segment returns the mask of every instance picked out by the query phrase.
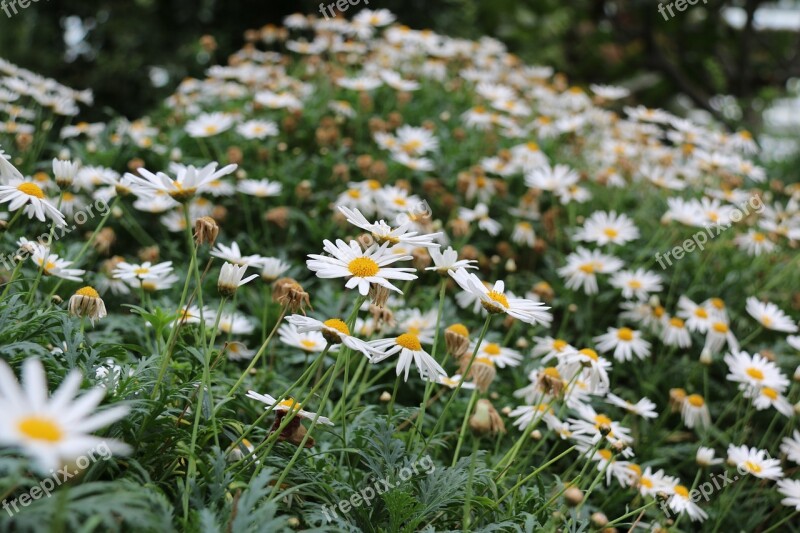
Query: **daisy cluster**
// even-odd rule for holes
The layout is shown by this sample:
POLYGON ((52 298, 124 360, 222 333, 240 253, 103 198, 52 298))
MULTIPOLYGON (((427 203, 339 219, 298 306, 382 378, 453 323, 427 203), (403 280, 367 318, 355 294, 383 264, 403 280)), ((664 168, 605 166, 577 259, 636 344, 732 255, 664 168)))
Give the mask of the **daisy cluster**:
MULTIPOLYGON (((471 480, 478 460, 500 490, 491 510, 475 511, 490 493, 469 490, 456 511, 430 515, 432 527, 457 530, 489 525, 482 515, 535 516, 544 530, 566 527, 567 513, 601 528, 636 508, 640 524, 651 530, 712 519, 717 527, 739 527, 740 507, 761 527, 776 519, 750 502, 767 500, 800 510, 800 433, 795 429, 800 395, 797 246, 800 241, 800 187, 767 181, 752 134, 699 125, 660 109, 637 106, 630 89, 604 85, 576 86, 547 66, 525 64, 496 39, 457 39, 400 25, 388 10, 363 9, 351 20, 292 14, 283 24, 245 32, 245 46, 199 79, 185 79, 157 112, 141 119, 59 125, 60 151, 47 161, 21 134, 44 135, 41 109, 68 116, 91 98, 0 61, 0 110, 16 126, 0 128, 0 142, 14 157, 0 157, 0 201, 4 242, 31 257, 3 275, 0 310, 21 301, 37 309, 71 313, 80 324, 80 340, 47 350, 58 379, 26 352, 10 361, 23 375, 21 388, 8 365, 0 365, 1 439, 45 468, 58 466, 96 442, 91 433, 125 417, 129 447, 117 441, 115 453, 134 455, 167 495, 207 482, 212 450, 224 450, 230 474, 247 484, 266 463, 281 473, 268 491, 302 490, 301 465, 342 473, 357 463, 348 426, 374 416, 389 417, 409 454, 430 452, 455 468, 469 456, 471 480), (82 242, 29 240, 35 235, 72 225, 78 210, 100 200, 111 207, 82 242), (702 227, 731 226, 701 250, 657 273, 653 257, 702 227), (736 469, 747 478, 702 507, 693 496, 703 469, 736 469), (142 455, 155 423, 171 436, 148 457, 142 455), (75 400, 82 381, 59 358, 83 369, 96 388, 75 400), (111 358, 90 356, 93 342, 118 346, 111 358), (107 392, 117 405, 90 415, 107 392), (742 215, 737 207, 755 198, 762 208, 742 215), (127 402, 144 398, 151 404, 131 411, 127 402), (48 377, 62 384, 48 401, 48 377), (658 501, 677 519, 667 524, 658 501), (316 446, 325 453, 301 455, 316 446)), ((175 506, 193 524, 188 495, 175 506)), ((326 500, 309 490, 297 506, 326 500)))

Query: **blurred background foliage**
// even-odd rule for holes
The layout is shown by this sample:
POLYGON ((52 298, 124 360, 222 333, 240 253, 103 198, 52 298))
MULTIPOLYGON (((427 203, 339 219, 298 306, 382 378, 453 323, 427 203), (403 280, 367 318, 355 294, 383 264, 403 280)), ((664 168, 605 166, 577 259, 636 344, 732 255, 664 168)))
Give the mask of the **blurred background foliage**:
MULTIPOLYGON (((659 13, 657 0, 382 0, 372 0, 367 7, 363 0, 345 13, 349 18, 364 7, 390 9, 404 24, 461 37, 496 36, 529 63, 552 65, 576 83, 620 83, 636 91, 636 100, 651 106, 697 108, 734 128, 743 126, 758 131, 763 128, 763 110, 786 92, 800 75, 800 32, 781 28, 764 31, 755 24, 758 8, 771 5, 763 0, 738 0, 726 3, 715 0, 701 0, 667 20, 659 13), (738 11, 739 27, 730 24, 730 9, 738 11)), ((9 19, 0 11, 0 57, 54 78, 75 88, 93 88, 97 104, 88 117, 103 120, 115 111, 132 118, 140 116, 162 101, 185 76, 200 76, 207 65, 221 62, 244 43, 243 30, 280 23, 286 15, 296 12, 319 15, 319 1, 263 0, 39 0, 9 19), (201 46, 201 36, 208 34, 216 38, 216 50, 201 46)), ((800 1, 777 0, 783 8, 800 10, 800 1)))

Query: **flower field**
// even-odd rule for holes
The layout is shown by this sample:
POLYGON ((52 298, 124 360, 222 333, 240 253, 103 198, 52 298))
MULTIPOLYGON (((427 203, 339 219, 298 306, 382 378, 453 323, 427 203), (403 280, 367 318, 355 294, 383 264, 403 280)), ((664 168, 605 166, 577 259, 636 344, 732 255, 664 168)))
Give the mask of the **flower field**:
POLYGON ((386 10, 363 9, 349 20, 291 15, 282 26, 248 30, 244 47, 201 79, 185 79, 162 106, 139 120, 81 121, 93 98, 0 59, 0 483, 3 531, 749 531, 800 531, 800 335, 800 187, 770 178, 752 134, 693 123, 661 109, 644 108, 625 87, 574 84, 548 66, 524 64, 494 38, 469 41, 407 28, 386 10))

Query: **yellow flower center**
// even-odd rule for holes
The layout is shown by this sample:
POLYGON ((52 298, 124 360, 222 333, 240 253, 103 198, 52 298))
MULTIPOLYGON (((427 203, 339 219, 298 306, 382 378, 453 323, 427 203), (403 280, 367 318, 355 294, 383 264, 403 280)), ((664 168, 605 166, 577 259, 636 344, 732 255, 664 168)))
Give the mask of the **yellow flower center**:
POLYGON ((608 416, 601 414, 599 414, 594 417, 594 420, 597 427, 603 426, 607 426, 611 427, 612 421, 608 416))
POLYGON ((150 271, 150 269, 145 267, 141 267, 136 269, 135 268, 134 273, 138 276, 147 275, 150 271))
POLYGON ((651 489, 654 487, 653 482, 648 478, 641 478, 640 481, 640 485, 646 488, 651 489))
POLYGON ((409 350, 414 351, 421 351, 422 347, 418 337, 412 333, 404 333, 396 338, 395 340, 398 345, 409 350))
POLYGON ((286 408, 291 411, 292 410, 301 410, 301 404, 292 398, 290 397, 278 403, 276 407, 282 407, 286 408))
POLYGON ((561 379, 561 376, 557 368, 553 367, 547 367, 542 371, 545 376, 556 379, 561 379))
POLYGON ((580 350, 579 349, 579 353, 586 356, 595 361, 598 361, 598 355, 595 350, 587 348, 585 348, 580 350))
POLYGON ((721 322, 715 322, 712 326, 713 329, 718 333, 722 334, 726 334, 727 333, 729 329, 727 325, 721 322))
POLYGON ((489 358, 485 357, 477 357, 474 362, 476 364, 481 364, 492 367, 494 366, 494 362, 489 358))
POLYGON ((350 197, 356 199, 360 198, 361 194, 359 190, 355 189, 350 189, 346 192, 350 197))
POLYGON ((638 289, 642 288, 642 284, 640 281, 636 280, 632 280, 628 282, 628 286, 633 289, 638 289))
POLYGON ((724 309, 725 305, 723 300, 719 298, 713 298, 709 301, 714 307, 720 310, 724 309))
POLYGON ((755 367, 748 367, 745 372, 750 377, 758 381, 760 381, 764 379, 764 375, 762 371, 759 369, 755 367))
POLYGON ((595 271, 595 264, 593 263, 587 263, 580 266, 579 265, 579 270, 585 273, 586 274, 593 274, 595 271))
POLYGON ((501 351, 501 349, 499 345, 495 343, 487 343, 484 348, 483 350, 486 354, 494 356, 500 355, 501 351))
POLYGON ((491 300, 498 303, 505 309, 509 308, 509 303, 507 297, 502 293, 495 291, 490 291, 486 294, 491 300))
POLYGON ((457 323, 448 327, 446 331, 460 335, 464 337, 470 336, 468 330, 463 324, 457 323))
POLYGON ((351 261, 348 265, 348 269, 353 276, 358 277, 369 277, 374 276, 378 273, 380 268, 376 262, 370 258, 366 257, 360 257, 351 261))
POLYGON ((684 322, 682 319, 678 318, 673 318, 669 320, 671 327, 679 328, 683 328, 684 326, 684 322))
POLYGON ((689 493, 688 489, 684 486, 680 485, 676 485, 673 489, 675 493, 683 498, 687 498, 689 497, 689 493))
POLYGON ((625 341, 631 341, 634 337, 633 332, 630 328, 624 327, 617 330, 617 336, 620 340, 625 341))
POLYGON ((637 476, 637 477, 641 476, 642 472, 641 467, 636 464, 632 463, 628 465, 628 468, 634 472, 637 476))
POLYGON ((566 341, 559 339, 555 339, 552 343, 552 345, 553 349, 559 352, 561 351, 569 345, 566 341))
POLYGON ((701 307, 697 307, 694 313, 696 317, 701 318, 703 319, 708 318, 708 314, 706 310, 705 309, 701 307))
POLYGON ((539 151, 539 147, 537 143, 533 142, 529 142, 525 144, 527 145, 526 146, 530 151, 535 152, 539 151))
POLYGON ((764 326, 768 328, 772 325, 772 319, 768 316, 767 315, 763 315, 761 321, 764 326))
POLYGON ((311 340, 305 339, 300 341, 300 345, 304 348, 309 350, 315 348, 317 344, 317 343, 311 340))
POLYGON ((604 460, 609 461, 612 457, 612 452, 607 449, 603 449, 598 451, 598 453, 604 460))
POLYGON ((703 397, 697 394, 690 394, 685 400, 694 407, 699 408, 704 406, 704 401, 703 397))
POLYGON ((86 286, 76 291, 76 295, 93 298, 100 298, 99 294, 94 288, 90 286, 86 286))
POLYGON ((612 228, 607 228, 603 230, 603 233, 608 237, 612 239, 616 238, 619 235, 618 231, 612 228))
POLYGON ((778 398, 778 394, 776 390, 769 387, 765 387, 761 389, 761 394, 767 397, 771 400, 773 401, 777 399, 778 398))
POLYGON ((744 466, 749 472, 754 473, 760 473, 762 470, 761 466, 751 461, 745 461, 744 466))
POLYGON ((44 199, 45 197, 44 193, 41 188, 37 185, 29 182, 25 182, 18 185, 17 190, 29 196, 35 197, 39 199, 44 199))
POLYGON ((765 238, 764 234, 757 232, 755 232, 752 236, 753 240, 756 242, 762 242, 766 239, 765 238))
POLYGON ((215 125, 206 125, 204 129, 205 133, 211 135, 217 132, 217 126, 215 125))
POLYGON ((323 322, 323 325, 327 327, 335 330, 345 335, 350 335, 350 331, 346 323, 340 319, 333 318, 335 319, 330 319, 323 322))
POLYGON ((63 433, 59 425, 51 419, 35 416, 25 418, 18 423, 18 428, 23 434, 32 439, 50 442, 53 443, 61 441, 63 433))

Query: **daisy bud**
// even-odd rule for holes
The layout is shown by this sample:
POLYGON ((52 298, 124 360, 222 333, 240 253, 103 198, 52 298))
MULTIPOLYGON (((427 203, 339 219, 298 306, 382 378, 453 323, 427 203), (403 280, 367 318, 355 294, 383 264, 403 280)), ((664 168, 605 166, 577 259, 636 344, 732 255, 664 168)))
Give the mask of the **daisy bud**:
POLYGON ((412 258, 412 266, 419 270, 423 270, 431 265, 432 260, 427 250, 422 248, 416 248, 411 252, 412 258))
POLYGON ((388 391, 384 391, 381 395, 379 399, 380 401, 385 403, 390 401, 392 396, 391 395, 388 391))
POLYGON ((507 416, 512 412, 512 408, 510 406, 506 406, 501 409, 501 413, 506 416, 507 416))
POLYGON ((282 206, 271 209, 266 212, 263 219, 277 226, 282 229, 286 228, 288 224, 290 213, 290 209, 282 206))
POLYGON ((291 527, 295 528, 299 526, 300 524, 300 520, 296 517, 291 517, 287 520, 287 524, 291 527))
POLYGON ((506 432, 504 424, 499 414, 488 399, 480 399, 476 404, 472 415, 469 420, 469 424, 472 431, 479 435, 488 434, 495 435, 506 432))
POLYGON ((567 488, 564 494, 565 501, 568 506, 574 507, 580 504, 584 500, 583 491, 577 487, 574 486, 567 488))
POLYGON ((159 261, 160 255, 160 251, 157 245, 152 246, 143 248, 138 251, 137 255, 139 259, 143 262, 148 262, 155 263, 159 261))
POLYGON ((96 320, 106 316, 106 309, 103 301, 97 291, 89 285, 78 290, 69 300, 69 310, 70 314, 81 317, 88 317, 92 323, 96 320))
POLYGON ((530 344, 528 340, 524 337, 520 337, 515 343, 516 347, 523 350, 528 348, 530 344))
POLYGON ((239 286, 241 286, 258 277, 258 274, 254 274, 244 279, 241 279, 247 270, 247 266, 238 266, 227 262, 222 266, 218 281, 218 292, 224 297, 232 297, 235 293, 239 286))
POLYGON ((674 388, 669 390, 669 403, 672 412, 680 412, 687 395, 685 390, 681 388, 674 388))
POLYGON ((95 239, 94 247, 100 255, 108 255, 112 246, 116 241, 116 235, 113 229, 109 227, 105 227, 97 235, 95 239))
POLYGON ((272 290, 272 297, 273 301, 283 306, 287 307, 288 311, 295 313, 299 311, 304 313, 306 307, 311 307, 309 295, 296 280, 289 278, 280 278, 273 283, 272 290))
POLYGON ((57 184, 62 190, 70 187, 80 166, 80 162, 74 162, 55 159, 53 161, 53 171, 57 184))
POLYGON ((8 225, 8 222, 3 220, 0 220, 0 233, 1 233, 5 232, 8 225))
POLYGON ((473 363, 469 373, 469 378, 475 382, 478 389, 482 392, 486 392, 496 376, 496 369, 493 361, 486 357, 477 357, 473 363))
POLYGON ((508 259, 505 265, 505 270, 508 272, 516 272, 517 268, 516 262, 515 262, 513 258, 509 259, 508 259))
POLYGON ((371 303, 375 306, 382 309, 386 306, 386 302, 388 299, 390 292, 386 287, 372 283, 370 285, 368 294, 370 298, 371 303))
POLYGON ((533 292, 540 297, 543 301, 548 302, 552 300, 555 296, 554 291, 550 284, 545 281, 542 281, 535 284, 533 288, 533 292))
POLYGON ((206 244, 213 247, 220 230, 219 226, 215 220, 208 216, 199 217, 195 222, 195 231, 194 236, 196 245, 199 246, 206 244))
POLYGON ((800 382, 800 366, 797 366, 795 370, 793 376, 793 380, 797 382, 800 382))
POLYGON ((713 357, 711 352, 708 348, 704 348, 701 352, 700 359, 700 363, 707 366, 711 365, 713 361, 713 357))
POLYGON ((63 303, 63 299, 58 295, 56 294, 51 298, 51 302, 55 305, 59 306, 60 305, 63 303))
POLYGON ((543 435, 542 434, 540 430, 532 430, 530 434, 530 438, 533 440, 537 441, 541 440, 543 435))
POLYGON ((591 515, 590 519, 593 525, 597 527, 597 528, 601 528, 605 527, 608 523, 608 519, 606 515, 600 512, 596 512, 591 515))
POLYGON ((446 349, 450 355, 457 359, 461 358, 466 353, 469 348, 469 333, 467 328, 462 324, 456 324, 449 326, 445 331, 445 335, 446 349))

